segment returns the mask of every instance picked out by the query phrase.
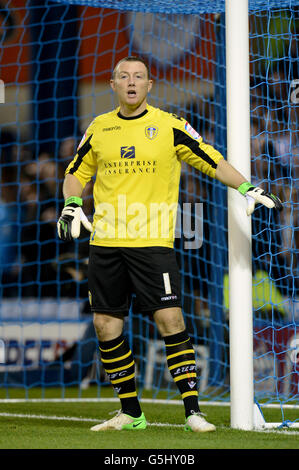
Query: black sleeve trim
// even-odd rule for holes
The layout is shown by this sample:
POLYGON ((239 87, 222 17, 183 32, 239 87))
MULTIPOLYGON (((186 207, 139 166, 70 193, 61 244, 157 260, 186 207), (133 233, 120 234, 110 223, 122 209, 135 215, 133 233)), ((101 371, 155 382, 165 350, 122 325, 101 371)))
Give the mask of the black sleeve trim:
POLYGON ((83 158, 89 151, 92 147, 90 143, 90 141, 92 137, 93 134, 92 133, 89 137, 79 149, 77 153, 78 155, 78 157, 74 164, 74 166, 70 169, 69 173, 72 174, 77 171, 82 162, 83 158))
POLYGON ((207 154, 200 148, 197 142, 182 131, 176 128, 173 128, 174 138, 174 146, 180 145, 184 145, 188 147, 192 152, 203 160, 207 163, 213 168, 216 169, 217 167, 217 163, 207 154))

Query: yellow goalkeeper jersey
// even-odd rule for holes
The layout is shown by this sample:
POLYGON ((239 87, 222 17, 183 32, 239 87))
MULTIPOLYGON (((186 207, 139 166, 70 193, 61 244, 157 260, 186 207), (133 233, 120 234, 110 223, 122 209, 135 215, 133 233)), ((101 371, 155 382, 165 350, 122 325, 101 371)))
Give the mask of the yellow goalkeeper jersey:
POLYGON ((181 165, 183 161, 213 178, 219 161, 224 157, 211 146, 204 143, 201 137, 185 119, 148 105, 146 109, 140 116, 127 118, 121 115, 118 108, 95 118, 86 131, 77 150, 77 154, 67 168, 65 172, 75 175, 83 187, 96 175, 93 192, 95 211, 93 221, 93 230, 90 240, 91 245, 131 247, 160 246, 173 247, 178 200, 181 165))

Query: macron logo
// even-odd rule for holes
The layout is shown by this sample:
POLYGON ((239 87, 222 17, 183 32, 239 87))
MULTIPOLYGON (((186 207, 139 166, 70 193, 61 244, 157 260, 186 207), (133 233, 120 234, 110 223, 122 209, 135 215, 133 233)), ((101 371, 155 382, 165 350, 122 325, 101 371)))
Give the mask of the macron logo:
POLYGON ((121 147, 121 158, 129 158, 127 159, 135 158, 135 147, 133 146, 124 146, 126 147, 121 147))
POLYGON ((188 382, 188 384, 190 388, 194 388, 196 384, 196 382, 195 381, 192 381, 188 382))

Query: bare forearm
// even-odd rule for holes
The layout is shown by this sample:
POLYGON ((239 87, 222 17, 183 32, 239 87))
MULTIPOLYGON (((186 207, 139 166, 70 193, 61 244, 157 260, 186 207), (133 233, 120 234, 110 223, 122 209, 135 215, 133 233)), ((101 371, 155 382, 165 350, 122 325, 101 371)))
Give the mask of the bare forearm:
POLYGON ((237 189, 241 184, 247 181, 247 179, 237 170, 224 159, 222 159, 219 163, 217 167, 215 176, 217 180, 218 180, 227 186, 237 189))
POLYGON ((66 199, 72 196, 80 197, 82 196, 83 188, 80 182, 75 176, 71 174, 67 174, 64 180, 63 187, 63 195, 65 199, 66 199))

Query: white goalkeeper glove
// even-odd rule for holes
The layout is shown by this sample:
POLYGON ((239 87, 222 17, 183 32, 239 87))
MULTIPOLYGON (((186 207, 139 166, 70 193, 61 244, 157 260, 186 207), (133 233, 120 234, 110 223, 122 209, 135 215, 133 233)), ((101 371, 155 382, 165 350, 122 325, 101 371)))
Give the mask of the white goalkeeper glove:
POLYGON ((265 206, 270 209, 273 208, 280 211, 283 209, 282 203, 278 197, 272 194, 265 191, 261 188, 255 186, 248 182, 243 182, 238 188, 239 192, 246 197, 247 201, 247 208, 246 212, 249 217, 253 212, 257 203, 259 203, 265 206))
POLYGON ((73 196, 66 199, 65 204, 60 217, 57 223, 57 229, 59 238, 64 241, 72 241, 80 236, 81 226, 81 222, 88 231, 92 232, 92 224, 88 220, 83 211, 81 207, 82 205, 82 199, 78 197, 73 196))

